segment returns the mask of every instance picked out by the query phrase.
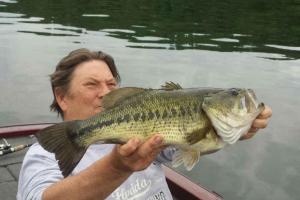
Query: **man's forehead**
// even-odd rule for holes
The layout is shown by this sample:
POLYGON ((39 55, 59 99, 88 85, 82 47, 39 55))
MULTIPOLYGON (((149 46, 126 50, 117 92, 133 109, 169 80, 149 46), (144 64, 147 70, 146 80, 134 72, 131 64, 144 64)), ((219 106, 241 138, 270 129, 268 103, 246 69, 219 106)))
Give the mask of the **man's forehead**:
POLYGON ((83 63, 76 68, 73 74, 73 78, 78 79, 94 79, 100 81, 100 80, 104 81, 110 81, 114 80, 114 78, 109 68, 106 63, 99 61, 101 62, 96 62, 98 61, 94 62, 89 62, 83 63))

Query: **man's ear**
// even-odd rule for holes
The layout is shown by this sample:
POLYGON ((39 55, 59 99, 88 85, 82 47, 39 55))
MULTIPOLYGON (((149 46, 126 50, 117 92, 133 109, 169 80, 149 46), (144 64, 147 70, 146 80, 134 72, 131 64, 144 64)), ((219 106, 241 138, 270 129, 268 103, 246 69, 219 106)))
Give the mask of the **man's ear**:
POLYGON ((54 92, 56 100, 59 106, 64 113, 67 109, 66 96, 66 95, 61 88, 55 88, 54 92))

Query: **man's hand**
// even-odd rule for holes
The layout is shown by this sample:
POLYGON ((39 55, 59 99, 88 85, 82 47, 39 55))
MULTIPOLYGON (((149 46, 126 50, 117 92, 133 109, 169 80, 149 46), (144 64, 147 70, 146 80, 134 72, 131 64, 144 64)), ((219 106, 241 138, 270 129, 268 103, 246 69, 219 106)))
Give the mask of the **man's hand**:
POLYGON ((259 129, 266 128, 268 124, 269 119, 272 115, 272 111, 270 107, 266 106, 265 107, 265 108, 258 116, 254 121, 251 128, 248 133, 241 138, 241 140, 252 138, 257 132, 259 129))
POLYGON ((146 141, 142 143, 139 139, 135 138, 129 140, 126 144, 122 145, 116 145, 112 152, 113 157, 112 162, 113 166, 112 167, 121 172, 131 172, 138 171, 142 170, 146 168, 153 162, 156 157, 165 146, 163 144, 163 139, 160 135, 155 135, 146 141))

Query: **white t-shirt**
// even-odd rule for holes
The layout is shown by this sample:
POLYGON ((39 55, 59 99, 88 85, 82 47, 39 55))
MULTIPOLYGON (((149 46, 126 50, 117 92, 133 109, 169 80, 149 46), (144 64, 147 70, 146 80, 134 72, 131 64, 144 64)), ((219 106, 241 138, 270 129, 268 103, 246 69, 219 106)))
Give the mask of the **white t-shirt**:
MULTIPOLYGON (((50 153, 45 150, 37 143, 36 143, 30 147, 24 158, 19 178, 17 200, 40 200, 42 196, 43 191, 52 184, 63 179, 62 175, 56 160, 54 154, 50 153)), ((165 177, 161 167, 161 163, 170 161, 175 149, 170 147, 165 149, 158 157, 156 161, 143 171, 135 172, 110 195, 106 200, 171 200, 172 196, 168 188, 165 177)), ((89 166, 112 150, 114 146, 113 144, 94 144, 89 147, 82 159, 73 171, 71 175, 75 175, 89 166)))

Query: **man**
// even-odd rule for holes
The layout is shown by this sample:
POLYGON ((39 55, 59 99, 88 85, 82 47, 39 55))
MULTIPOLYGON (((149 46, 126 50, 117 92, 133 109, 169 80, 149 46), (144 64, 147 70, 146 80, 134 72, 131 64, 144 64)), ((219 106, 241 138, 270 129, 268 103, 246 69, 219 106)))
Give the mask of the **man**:
MULTIPOLYGON (((110 144, 102 145, 91 145, 82 159, 69 177, 63 178, 53 154, 47 152, 38 144, 34 144, 26 154, 20 174, 20 178, 17 199, 42 199, 46 200, 51 199, 109 199, 149 199, 157 194, 163 195, 164 199, 172 199, 171 195, 166 183, 164 175, 159 163, 154 161, 158 157, 163 161, 170 161, 174 149, 170 148, 164 149, 162 136, 161 138, 158 133, 143 143, 137 139, 132 139, 123 145, 114 145, 110 144)), ((117 88, 120 78, 112 57, 102 52, 92 52, 86 49, 79 49, 72 52, 58 63, 56 70, 51 76, 52 89, 55 97, 51 108, 59 113, 65 121, 88 118, 102 111, 101 102, 103 97, 111 91, 117 88)), ((268 118, 271 116, 271 109, 267 107, 254 122, 252 128, 245 137, 246 139, 252 137, 258 129, 266 127, 268 118)))

